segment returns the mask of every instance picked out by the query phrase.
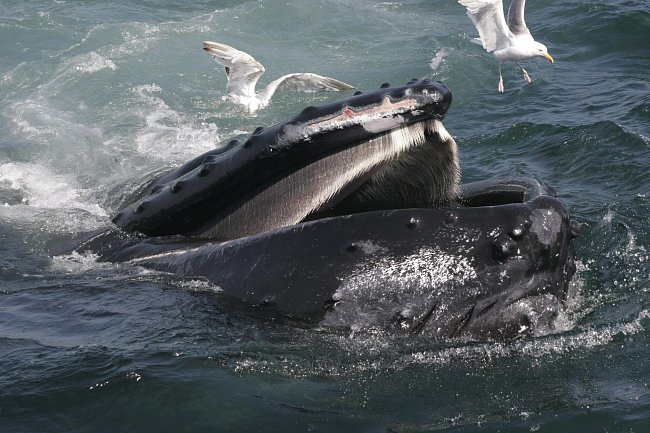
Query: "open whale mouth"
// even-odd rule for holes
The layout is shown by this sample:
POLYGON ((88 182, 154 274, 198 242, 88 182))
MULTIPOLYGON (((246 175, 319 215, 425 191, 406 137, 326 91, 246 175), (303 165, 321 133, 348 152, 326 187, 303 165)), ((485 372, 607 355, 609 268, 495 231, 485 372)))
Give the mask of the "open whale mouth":
POLYGON ((435 204, 436 200, 448 201, 457 191, 459 173, 455 143, 441 122, 451 102, 451 94, 443 83, 421 80, 364 94, 358 94, 344 101, 305 109, 296 116, 266 128, 258 128, 245 142, 233 141, 224 147, 202 155, 154 182, 149 194, 117 214, 113 221, 125 231, 155 236, 179 234, 222 241, 239 238, 325 216, 392 207, 415 207, 435 204), (424 165, 428 184, 420 185, 395 180, 415 164, 424 165), (406 193, 391 191, 395 184, 404 184, 406 193), (435 178, 441 166, 448 172, 440 179, 435 178), (386 201, 383 196, 404 198, 386 201), (419 191, 410 197, 408 190, 419 191), (419 189, 429 190, 424 196, 419 189))

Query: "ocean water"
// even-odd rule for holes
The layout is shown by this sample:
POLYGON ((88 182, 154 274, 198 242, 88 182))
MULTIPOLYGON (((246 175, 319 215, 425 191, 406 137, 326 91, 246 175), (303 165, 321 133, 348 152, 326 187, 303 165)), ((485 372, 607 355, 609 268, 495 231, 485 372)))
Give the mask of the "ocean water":
POLYGON ((497 62, 470 39, 477 34, 461 6, 452 0, 250 0, 187 1, 3 0, 0 4, 0 432, 212 431, 217 432, 422 432, 429 431, 650 432, 650 61, 650 4, 645 0, 529 1, 527 24, 556 60, 553 65, 541 59, 524 62, 534 82, 526 84, 514 64, 504 66, 505 94, 497 93, 497 62), (549 182, 584 229, 575 243, 578 267, 561 332, 506 342, 437 341, 378 333, 356 334, 303 326, 275 317, 259 316, 222 298, 217 288, 199 280, 183 279, 123 265, 98 262, 93 254, 52 254, 52 246, 107 224, 139 182, 261 125, 276 123, 305 107, 349 97, 349 93, 279 94, 268 108, 251 118, 221 98, 226 84, 222 69, 201 51, 201 40, 223 41, 253 54, 267 69, 263 84, 286 72, 313 71, 349 82, 362 91, 423 77, 441 80, 451 88, 454 100, 444 123, 458 142, 464 182, 496 176, 527 175, 549 182))

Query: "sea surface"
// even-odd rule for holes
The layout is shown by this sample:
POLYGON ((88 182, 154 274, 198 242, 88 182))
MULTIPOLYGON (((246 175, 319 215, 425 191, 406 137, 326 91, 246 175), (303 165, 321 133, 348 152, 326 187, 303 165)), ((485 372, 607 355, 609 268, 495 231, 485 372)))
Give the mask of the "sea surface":
POLYGON ((477 35, 462 6, 452 0, 220 0, 216 1, 126 0, 0 0, 0 432, 536 432, 650 432, 650 3, 646 0, 528 1, 526 18, 534 37, 548 46, 554 65, 541 58, 525 62, 534 83, 525 83, 516 64, 504 64, 505 94, 497 93, 497 61, 470 40, 477 35), (91 254, 55 254, 52 246, 106 225, 135 187, 144 180, 208 150, 293 115, 304 107, 350 97, 350 93, 279 93, 268 108, 251 118, 222 97, 226 82, 222 68, 201 50, 202 40, 222 41, 253 54, 267 69, 262 85, 287 72, 310 71, 344 80, 365 91, 418 78, 440 79, 452 89, 453 103, 443 123, 458 142, 464 182, 499 176, 531 176, 550 183, 583 229, 575 244, 578 267, 562 331, 513 341, 441 341, 381 333, 336 332, 257 315, 224 299, 217 288, 199 280, 183 279, 130 266, 100 262, 91 254))

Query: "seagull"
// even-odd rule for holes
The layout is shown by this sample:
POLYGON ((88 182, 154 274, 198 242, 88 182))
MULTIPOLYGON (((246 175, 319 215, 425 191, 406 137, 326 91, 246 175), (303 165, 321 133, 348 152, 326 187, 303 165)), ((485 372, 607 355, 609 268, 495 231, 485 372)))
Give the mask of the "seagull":
POLYGON ((525 22, 524 17, 525 0, 513 0, 509 6, 507 22, 504 15, 502 0, 457 0, 460 4, 467 8, 467 14, 479 32, 480 37, 478 41, 486 51, 492 53, 499 61, 499 77, 498 92, 504 92, 503 78, 501 72, 501 62, 507 60, 514 60, 522 70, 524 79, 528 82, 532 81, 528 73, 521 65, 519 61, 539 56, 543 57, 552 63, 554 62, 553 56, 549 55, 546 46, 534 40, 525 22))
POLYGON ((226 88, 226 98, 246 107, 251 114, 267 106, 274 93, 278 90, 312 92, 324 90, 336 91, 354 89, 351 85, 335 79, 311 73, 295 73, 285 75, 273 81, 260 92, 255 92, 256 84, 265 71, 264 67, 249 54, 222 43, 207 41, 203 41, 203 48, 207 53, 213 56, 214 60, 224 66, 228 82, 226 88))

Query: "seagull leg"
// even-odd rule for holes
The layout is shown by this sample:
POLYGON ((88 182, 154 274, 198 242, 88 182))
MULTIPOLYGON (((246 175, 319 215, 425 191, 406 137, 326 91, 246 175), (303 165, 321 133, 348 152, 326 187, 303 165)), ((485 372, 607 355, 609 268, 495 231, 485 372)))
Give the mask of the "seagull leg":
POLYGON ((499 78, 498 91, 502 93, 504 92, 504 87, 502 75, 501 65, 499 62, 499 78))
POLYGON ((529 83, 533 82, 532 81, 527 71, 523 68, 521 64, 517 62, 517 64, 521 69, 522 70, 524 79, 529 83))

